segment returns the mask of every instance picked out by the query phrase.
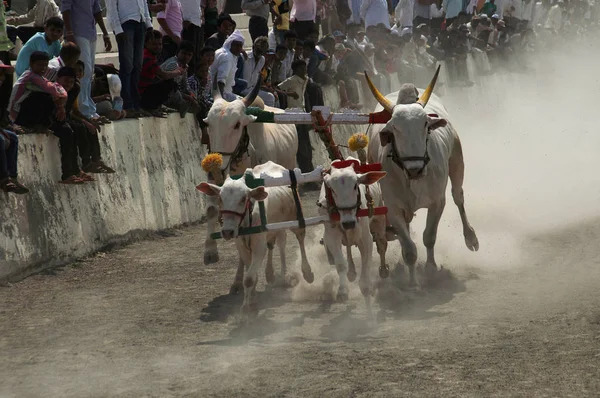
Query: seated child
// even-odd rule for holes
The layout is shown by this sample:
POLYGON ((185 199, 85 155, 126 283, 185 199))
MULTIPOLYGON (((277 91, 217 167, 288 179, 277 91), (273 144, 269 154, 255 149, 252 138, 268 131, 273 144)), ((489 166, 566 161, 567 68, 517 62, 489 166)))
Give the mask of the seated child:
POLYGON ((304 95, 308 81, 307 76, 307 64, 302 60, 295 60, 292 64, 293 75, 282 82, 278 86, 279 89, 285 92, 288 98, 288 108, 300 108, 303 113, 305 108, 304 103, 304 95))
POLYGON ((171 94, 166 103, 167 106, 179 110, 182 119, 188 111, 194 113, 196 112, 198 105, 196 98, 190 91, 187 78, 187 71, 188 65, 194 54, 194 47, 193 43, 184 40, 179 45, 176 55, 167 59, 160 67, 162 71, 167 73, 179 70, 183 71, 182 75, 175 77, 174 80, 177 84, 177 90, 171 94))
POLYGON ((30 55, 30 68, 22 74, 13 87, 9 107, 9 115, 12 122, 26 128, 32 128, 38 132, 48 133, 48 128, 53 124, 55 120, 64 121, 66 116, 65 109, 65 104, 67 100, 67 93, 60 84, 52 83, 43 76, 46 72, 49 60, 48 53, 36 51, 30 55))

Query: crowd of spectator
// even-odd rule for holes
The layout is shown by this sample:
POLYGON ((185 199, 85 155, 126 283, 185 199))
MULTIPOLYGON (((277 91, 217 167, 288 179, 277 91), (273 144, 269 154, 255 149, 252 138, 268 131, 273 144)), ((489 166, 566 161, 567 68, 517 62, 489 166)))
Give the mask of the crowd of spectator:
MULTIPOLYGON (((102 125, 125 118, 164 117, 171 112, 194 113, 203 132, 202 141, 208 143, 203 121, 212 103, 212 89, 219 89, 223 98, 230 100, 243 97, 260 81, 260 97, 267 106, 306 111, 323 104, 323 87, 331 85, 338 90, 342 108, 361 109, 361 91, 366 90, 362 72, 366 69, 383 92, 391 92, 391 75, 421 85, 430 78, 438 61, 445 61, 449 74, 449 84, 472 84, 467 61, 469 55, 495 70, 524 67, 521 55, 535 50, 539 38, 573 36, 597 20, 597 8, 591 0, 430 0, 241 0, 241 8, 249 17, 249 31, 252 43, 246 42, 234 19, 223 11, 223 2, 215 0, 105 0, 105 11, 98 0, 62 0, 58 6, 54 0, 38 0, 25 15, 14 15, 6 1, 0 6, 0 187, 3 191, 23 194, 29 191, 17 178, 18 134, 43 133, 57 136, 61 148, 62 184, 81 184, 94 181, 93 173, 114 173, 102 159, 98 135, 102 125), (115 35, 118 48, 119 67, 96 62, 97 26, 106 52, 112 49, 111 33, 115 35), (17 38, 24 44, 18 53, 13 49, 17 38), (159 29, 153 29, 153 17, 158 21, 159 29)), ((299 143, 298 164, 303 171, 313 170, 308 127, 298 126, 299 143)))

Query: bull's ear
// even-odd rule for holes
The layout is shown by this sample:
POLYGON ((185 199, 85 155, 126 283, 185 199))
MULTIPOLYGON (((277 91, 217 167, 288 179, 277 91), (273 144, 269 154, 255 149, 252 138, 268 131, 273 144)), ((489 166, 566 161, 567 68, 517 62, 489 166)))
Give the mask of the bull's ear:
POLYGON ((249 198, 254 199, 258 201, 262 201, 266 199, 268 195, 268 194, 265 190, 265 188, 261 186, 251 190, 248 194, 249 198))
POLYGON ((386 176, 387 173, 384 171, 372 171, 359 175, 358 180, 359 184, 370 185, 378 181, 382 178, 386 176))
POLYGON ((393 136, 393 135, 391 132, 387 131, 382 131, 379 133, 380 139, 380 143, 383 147, 392 142, 393 136))
POLYGON ((443 127, 447 125, 447 120, 443 118, 435 117, 430 117, 429 115, 428 120, 428 129, 430 130, 434 130, 438 128, 443 127))
POLYGON ((216 185, 204 182, 195 187, 197 188, 196 189, 205 194, 208 196, 218 196, 220 193, 221 189, 222 188, 216 185))

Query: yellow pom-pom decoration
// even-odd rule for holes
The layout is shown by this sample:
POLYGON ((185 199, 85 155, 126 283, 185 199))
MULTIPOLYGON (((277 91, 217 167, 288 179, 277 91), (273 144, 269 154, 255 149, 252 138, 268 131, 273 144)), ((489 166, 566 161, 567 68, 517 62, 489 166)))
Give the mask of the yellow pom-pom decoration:
POLYGON ((369 140, 367 135, 363 133, 357 133, 353 135, 352 135, 348 141, 348 145, 349 149, 353 152, 355 152, 366 147, 367 147, 369 140))
POLYGON ((212 172, 216 172, 220 171, 223 163, 223 159, 221 153, 213 153, 206 156, 202 161, 201 165, 204 171, 208 173, 212 172))

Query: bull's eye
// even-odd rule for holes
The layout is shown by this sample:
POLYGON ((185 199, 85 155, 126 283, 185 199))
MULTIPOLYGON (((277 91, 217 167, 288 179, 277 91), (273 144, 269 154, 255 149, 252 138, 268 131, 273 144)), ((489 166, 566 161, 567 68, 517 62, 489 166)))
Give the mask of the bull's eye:
POLYGON ((240 128, 241 124, 239 121, 235 124, 234 129, 236 129, 236 130, 240 128))

